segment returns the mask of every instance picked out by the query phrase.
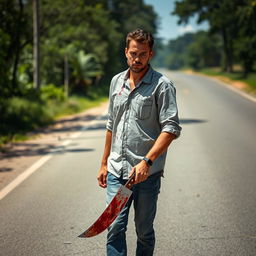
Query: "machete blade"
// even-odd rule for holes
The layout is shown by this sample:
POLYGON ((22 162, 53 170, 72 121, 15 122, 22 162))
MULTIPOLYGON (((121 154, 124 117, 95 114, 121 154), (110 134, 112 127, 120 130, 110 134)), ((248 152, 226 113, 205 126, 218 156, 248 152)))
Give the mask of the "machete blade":
POLYGON ((132 193, 130 189, 134 183, 135 176, 135 172, 123 187, 123 184, 119 189, 117 193, 111 201, 110 203, 98 219, 84 232, 80 235, 78 237, 82 238, 86 238, 95 236, 99 234, 108 228, 113 222, 119 214, 126 204, 130 197, 132 193))

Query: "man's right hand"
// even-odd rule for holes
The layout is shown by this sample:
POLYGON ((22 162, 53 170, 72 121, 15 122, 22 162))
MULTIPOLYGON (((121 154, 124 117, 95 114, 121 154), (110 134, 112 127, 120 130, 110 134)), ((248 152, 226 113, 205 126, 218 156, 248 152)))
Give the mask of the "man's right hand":
POLYGON ((107 181, 106 183, 107 175, 107 165, 102 165, 100 169, 97 177, 98 183, 100 187, 105 188, 107 187, 107 181))

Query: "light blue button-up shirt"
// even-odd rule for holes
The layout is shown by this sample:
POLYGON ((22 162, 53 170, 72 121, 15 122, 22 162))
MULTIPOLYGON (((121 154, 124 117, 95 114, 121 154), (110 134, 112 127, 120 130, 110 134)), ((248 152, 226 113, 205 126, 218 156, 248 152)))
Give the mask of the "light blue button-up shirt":
MULTIPOLYGON (((111 82, 109 98, 109 105, 107 127, 108 130, 112 131, 112 140, 111 151, 108 160, 108 171, 118 177, 122 176, 124 179, 128 178, 133 166, 139 163, 142 159, 147 154, 154 144, 161 132, 167 132, 172 133, 179 137, 181 129, 179 125, 178 111, 176 101, 176 92, 175 88, 168 78, 155 71, 150 67, 146 74, 134 90, 131 91, 129 80, 129 69, 114 76, 111 82)), ((166 155, 166 151, 156 159, 150 169, 150 175, 164 170, 166 155)))

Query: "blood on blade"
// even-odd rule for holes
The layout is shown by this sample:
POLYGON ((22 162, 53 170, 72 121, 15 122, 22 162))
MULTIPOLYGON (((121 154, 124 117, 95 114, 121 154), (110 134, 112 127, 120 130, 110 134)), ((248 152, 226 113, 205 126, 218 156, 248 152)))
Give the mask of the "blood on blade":
POLYGON ((91 237, 96 235, 102 232, 113 222, 120 212, 121 210, 127 202, 129 198, 130 197, 126 194, 121 193, 124 191, 120 190, 119 190, 117 194, 112 200, 106 209, 96 222, 84 233, 84 237, 91 237))

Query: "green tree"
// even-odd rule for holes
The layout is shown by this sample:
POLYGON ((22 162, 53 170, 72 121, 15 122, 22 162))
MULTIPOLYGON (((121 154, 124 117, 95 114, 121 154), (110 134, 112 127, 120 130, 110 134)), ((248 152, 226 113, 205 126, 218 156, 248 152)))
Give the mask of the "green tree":
POLYGON ((169 55, 167 55, 166 60, 165 62, 167 67, 171 69, 179 69, 185 66, 186 66, 187 62, 186 51, 187 51, 187 47, 194 41, 194 36, 196 36, 192 33, 186 33, 185 35, 181 36, 176 39, 172 40, 170 40, 167 46, 169 50, 169 55))
POLYGON ((169 55, 170 52, 168 47, 166 47, 166 45, 161 38, 156 38, 155 42, 154 51, 154 57, 151 61, 151 63, 152 65, 157 67, 161 67, 161 68, 166 66, 165 59, 166 61, 166 56, 169 55))
POLYGON ((235 52, 237 58, 241 61, 243 68, 245 77, 248 73, 253 71, 253 67, 256 59, 256 1, 250 0, 246 0, 248 1, 243 1, 243 5, 240 5, 237 9, 236 13, 237 21, 239 29, 238 30, 237 37, 234 44, 235 52))
POLYGON ((72 58, 71 62, 73 69, 74 89, 75 90, 82 91, 86 91, 88 87, 92 84, 92 82, 99 78, 103 75, 103 70, 100 64, 99 60, 96 55, 90 54, 85 54, 82 50, 78 52, 77 56, 72 58))
POLYGON ((13 0, 0 0, 0 63, 0 74, 1 78, 0 83, 0 93, 2 97, 8 97, 12 94, 19 94, 20 92, 17 79, 18 66, 20 61, 21 53, 24 47, 28 42, 31 35, 31 31, 32 29, 28 19, 27 6, 22 0, 17 1, 13 0))
POLYGON ((220 65, 221 61, 221 54, 222 56, 221 48, 222 46, 221 41, 218 35, 210 35, 206 32, 205 31, 201 31, 201 32, 196 33, 194 37, 194 41, 188 46, 186 53, 186 63, 191 67, 195 69, 198 69, 206 67, 215 67, 220 65))
POLYGON ((233 34, 235 33, 236 29, 235 25, 233 21, 233 16, 229 14, 234 12, 234 6, 233 1, 227 0, 220 1, 216 0, 184 0, 179 2, 175 2, 176 6, 173 14, 179 15, 179 23, 187 23, 190 17, 198 13, 198 22, 208 21, 210 26, 210 31, 214 33, 218 32, 221 34, 223 41, 223 45, 225 54, 224 69, 230 72, 233 70, 233 34))
POLYGON ((44 83, 52 82, 56 84, 63 84, 63 66, 65 49, 69 48, 73 48, 73 50, 70 57, 75 57, 80 50, 82 50, 87 53, 94 54, 106 72, 107 73, 113 73, 116 67, 110 63, 117 63, 117 50, 121 36, 118 32, 116 32, 118 25, 115 21, 111 20, 108 11, 104 9, 103 5, 95 1, 93 5, 85 5, 83 1, 76 1, 68 0, 64 2, 60 0, 56 0, 53 5, 52 1, 47 0, 44 4, 42 12, 43 12, 43 29, 45 32, 42 38, 42 64, 43 76, 45 79, 44 83), (55 68, 49 69, 50 66, 55 68))
POLYGON ((210 32, 214 33, 218 33, 221 35, 223 43, 224 59, 224 70, 232 73, 234 60, 236 58, 243 63, 245 72, 249 71, 253 67, 254 59, 255 40, 256 10, 255 12, 256 5, 255 0, 232 0, 234 1, 226 0, 184 0, 175 2, 176 6, 173 14, 179 15, 179 23, 186 23, 192 15, 198 14, 198 22, 208 21, 210 26, 210 32))
MULTIPOLYGON (((78 52, 82 50, 87 54, 93 54, 104 71, 105 77, 111 76, 122 68, 125 62, 124 53, 124 39, 127 32, 138 27, 140 27, 155 33, 157 25, 156 18, 157 17, 152 7, 144 4, 143 0, 138 1, 132 0, 122 1, 112 0, 64 0, 57 0, 53 1, 47 0, 40 0, 40 28, 41 64, 40 68, 42 84, 52 84, 59 85, 63 84, 64 72, 64 59, 67 49, 74 49, 69 55, 70 58, 76 57, 78 52), (120 60, 124 60, 123 64, 120 60)), ((0 73, 1 77, 0 86, 0 90, 1 96, 23 95, 22 91, 30 88, 32 83, 33 75, 33 67, 32 62, 33 52, 32 43, 33 35, 32 22, 33 18, 32 11, 32 0, 0 0, 0 41, 1 45, 0 52, 0 73)), ((74 68, 70 65, 71 74, 74 68)))
POLYGON ((140 28, 150 32, 154 35, 156 34, 158 22, 157 24, 157 15, 151 5, 146 5, 143 0, 128 0, 124 1, 116 0, 109 0, 108 7, 112 18, 119 24, 118 31, 122 34, 122 38, 119 42, 119 48, 118 46, 119 55, 118 53, 119 58, 119 62, 122 66, 122 68, 126 68, 127 66, 126 60, 124 54, 125 42, 125 38, 127 33, 138 28, 140 28))

